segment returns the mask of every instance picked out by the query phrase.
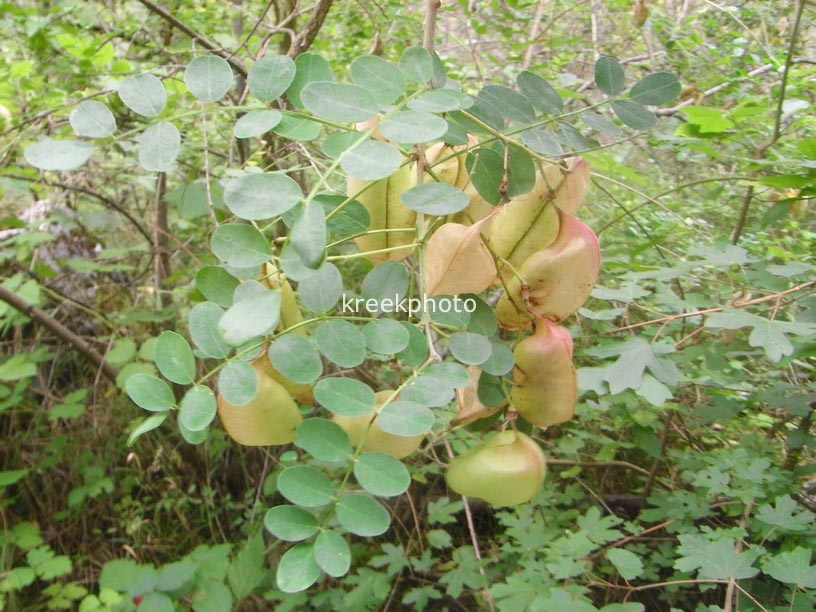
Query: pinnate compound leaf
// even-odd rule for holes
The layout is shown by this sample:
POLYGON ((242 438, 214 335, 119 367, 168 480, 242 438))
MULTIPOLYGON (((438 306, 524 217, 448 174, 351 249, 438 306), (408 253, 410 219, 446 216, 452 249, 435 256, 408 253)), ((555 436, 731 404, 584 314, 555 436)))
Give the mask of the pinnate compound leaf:
POLYGON ((430 53, 424 48, 420 46, 411 46, 404 51, 400 61, 400 67, 405 75, 411 80, 420 83, 426 83, 433 77, 433 63, 430 53))
POLYGON ((319 354, 310 341, 299 335, 292 333, 288 333, 276 339, 270 346, 268 350, 269 359, 273 366, 284 376, 295 383, 304 384, 312 384, 319 378, 323 371, 323 365, 319 354))
POLYGON ((433 215, 444 215, 453 214, 462 210, 468 206, 470 199, 465 193, 454 187, 445 183, 433 182, 414 186, 400 196, 401 201, 410 209, 422 213, 433 215))
POLYGON ((270 244, 260 231, 250 224, 228 223, 220 226, 214 230, 211 240, 211 248, 218 258, 230 265, 243 268, 255 267, 270 260, 272 256, 270 244))
POLYGON ((377 423, 383 431, 396 435, 406 437, 411 437, 427 433, 433 426, 435 418, 433 413, 427 406, 411 401, 398 400, 383 407, 378 416, 377 423))
POLYGON ((375 393, 369 386, 362 382, 351 378, 324 378, 317 383, 314 388, 314 397, 320 405, 335 414, 346 416, 359 416, 369 413, 374 409, 376 402, 375 393))
POLYGON ((218 323, 225 311, 215 303, 207 301, 195 304, 190 311, 188 325, 192 341, 201 353, 210 358, 219 359, 227 356, 230 348, 218 332, 217 327, 218 323))
POLYGON ((630 95, 634 101, 644 105, 660 105, 675 100, 679 95, 681 91, 681 83, 673 73, 669 72, 659 72, 648 75, 639 81, 631 88, 630 95))
POLYGON ((145 130, 139 137, 138 153, 139 163, 146 171, 165 172, 173 168, 181 146, 181 138, 178 129, 171 123, 163 121, 152 125, 145 130))
POLYGON ((123 103, 133 111, 142 116, 151 117, 159 115, 166 105, 167 93, 163 84, 160 79, 150 73, 143 73, 126 78, 119 83, 118 94, 123 103))
POLYGON ((351 551, 345 538, 334 531, 324 530, 319 534, 314 543, 314 554, 316 562, 325 573, 336 578, 343 576, 348 573, 351 562, 351 551))
POLYGON ((235 406, 242 406, 250 402, 256 395, 258 388, 258 379, 254 368, 245 361, 236 360, 226 364, 219 373, 218 380, 218 388, 220 393, 226 401, 235 406))
POLYGON ((489 216, 470 226, 454 223, 445 223, 435 231, 426 245, 425 256, 426 292, 428 296, 441 295, 456 295, 462 293, 480 293, 490 286, 497 274, 494 260, 481 238, 480 234, 484 225, 491 217, 489 216))
POLYGON ((492 351, 492 346, 488 339, 480 334, 469 332, 456 332, 450 335, 450 341, 449 345, 451 353, 458 361, 467 365, 478 365, 483 363, 489 358, 492 351))
POLYGON ((294 542, 307 539, 316 533, 318 529, 317 521, 313 515, 301 508, 290 505, 279 505, 268 510, 264 518, 264 526, 271 534, 280 539, 294 542))
POLYGON ((195 376, 195 359, 191 348, 186 339, 177 333, 170 331, 164 331, 157 339, 155 350, 155 362, 162 375, 173 382, 180 384, 190 384, 194 382, 195 376))
POLYGON ((238 279, 230 274, 223 267, 208 265, 200 268, 195 277, 195 287, 209 300, 220 307, 228 307, 232 305, 234 292, 239 283, 238 279))
POLYGON ((328 61, 322 56, 315 53, 308 52, 299 54, 294 60, 296 68, 295 77, 286 91, 286 96, 293 105, 302 109, 304 105, 301 99, 301 93, 305 86, 314 81, 332 81, 334 77, 332 70, 328 61))
POLYGON ((411 110, 436 113, 457 110, 463 110, 468 108, 473 105, 473 100, 469 95, 450 89, 434 89, 426 92, 419 96, 410 100, 407 105, 411 110))
POLYGON ((358 482, 367 492, 378 496, 391 497, 402 494, 408 489, 411 479, 407 469, 399 460, 388 454, 379 452, 366 452, 359 456, 354 466, 354 475, 358 482))
POLYGON ((314 468, 302 465, 296 465, 287 468, 281 472, 278 478, 278 488, 281 494, 289 501, 299 506, 306 507, 320 507, 331 503, 334 490, 331 481, 322 473, 314 468))
POLYGON ((403 157, 399 150, 391 144, 374 140, 368 140, 352 148, 345 150, 340 157, 340 165, 344 172, 354 178, 365 180, 376 180, 388 177, 396 172, 400 167, 403 161, 403 157))
POLYGON ((298 289, 302 303, 309 310, 316 313, 323 313, 331 311, 343 294, 343 283, 342 276, 339 270, 332 262, 324 261, 314 273, 299 281, 298 289))
POLYGON ((93 144, 73 139, 59 140, 43 137, 35 143, 24 149, 23 154, 28 163, 41 170, 66 171, 75 169, 83 165, 90 157, 94 150, 93 144))
POLYGON ((405 349, 408 345, 410 337, 406 328, 399 322, 392 319, 376 319, 366 324, 362 330, 368 349, 374 352, 386 355, 396 354, 405 349))
POLYGON ((340 122, 360 122, 375 116, 379 110, 378 102, 369 91, 356 85, 326 81, 315 81, 306 85, 300 93, 301 100, 307 109, 322 118, 340 122))
POLYGON ((351 493, 341 497, 336 506, 336 516, 340 525, 349 532, 364 537, 370 537, 380 535, 386 531, 390 524, 390 516, 387 510, 369 494, 351 493))
POLYGON ((352 455, 353 448, 348 436, 342 428, 331 420, 318 418, 309 418, 300 423, 297 429, 296 445, 305 450, 318 460, 333 463, 344 461, 352 455))
POLYGON ((609 56, 602 56, 595 62, 595 82, 599 89, 608 95, 616 95, 625 89, 625 77, 623 69, 617 60, 609 56))
POLYGON ((233 74, 228 62, 224 58, 211 54, 194 58, 188 65, 184 74, 184 81, 188 89, 199 99, 205 102, 214 102, 220 100, 227 92, 233 84, 233 74))
POLYGON ((171 388, 166 382, 156 377, 140 373, 132 376, 128 379, 125 388, 127 394, 138 406, 146 410, 160 412, 170 410, 175 404, 175 399, 171 388))
POLYGON ((168 411, 164 411, 150 416, 143 420, 128 436, 127 445, 131 447, 140 436, 159 427, 167 417, 169 413, 168 411))
POLYGON ((619 119, 627 126, 636 130, 645 130, 651 128, 656 124, 657 120, 656 116, 650 111, 638 103, 628 100, 619 100, 611 103, 612 110, 619 119))
POLYGON ((245 299, 238 302, 228 309, 218 323, 218 330, 226 342, 234 347, 254 338, 266 335, 276 327, 279 321, 281 298, 279 291, 267 291, 262 294, 245 299))
POLYGON ((249 112, 238 119, 233 128, 233 135, 237 138, 242 138, 242 139, 260 136, 276 127, 281 121, 283 117, 279 110, 271 109, 266 109, 249 112))
POLYGON ((303 542, 293 546, 281 557, 276 573, 276 580, 278 588, 285 593, 296 593, 306 590, 318 580, 321 574, 321 570, 314 557, 313 544, 303 542))
POLYGON ((469 152, 466 159, 466 167, 473 185, 481 197, 491 204, 496 205, 500 200, 500 189, 504 174, 504 160, 502 155, 490 148, 482 147, 469 152))
POLYGON ((318 202, 310 201, 302 210, 292 226, 290 234, 291 243, 304 265, 310 268, 317 269, 323 260, 327 236, 325 213, 323 206, 318 202))
POLYGON ((80 103, 69 115, 69 121, 76 134, 80 136, 98 138, 110 136, 116 131, 116 122, 113 115, 106 105, 100 102, 92 100, 87 100, 80 103))
POLYGON ((361 364, 365 358, 365 338, 360 330, 349 322, 335 319, 324 322, 317 327, 315 334, 318 349, 326 358, 342 367, 355 367, 361 364))
POLYGON ((412 110, 399 112, 384 120, 379 127, 383 136, 395 142, 403 144, 414 144, 428 142, 444 136, 448 129, 447 122, 442 118, 434 114, 412 110))
POLYGON ((487 85, 478 93, 478 100, 489 108, 494 112, 508 119, 526 123, 532 122, 535 117, 534 109, 526 97, 507 87, 499 85, 487 85))
POLYGON ((535 107, 547 114, 559 114, 563 109, 563 102, 560 95, 557 92, 547 81, 529 71, 524 71, 517 76, 517 84, 521 92, 530 102, 535 107))
POLYGON ((294 207, 303 196, 301 189, 295 181, 284 174, 276 173, 254 173, 242 176, 227 183, 224 193, 224 201, 231 212, 243 219, 254 220, 268 219, 282 214, 294 207))
POLYGON ((290 57, 283 55, 262 56, 252 67, 249 72, 247 81, 250 92, 253 96, 263 102, 269 102, 283 95, 295 79, 296 69, 295 63, 290 57))
POLYGON ((179 412, 179 423, 192 432, 197 432, 206 429, 214 418, 217 411, 217 407, 215 397, 211 389, 202 385, 195 385, 188 390, 181 402, 179 412))
POLYGON ((405 93, 406 87, 405 77, 399 67, 377 56, 371 55, 365 55, 356 58, 350 65, 350 71, 351 77, 355 84, 370 91, 380 104, 390 104, 405 93))

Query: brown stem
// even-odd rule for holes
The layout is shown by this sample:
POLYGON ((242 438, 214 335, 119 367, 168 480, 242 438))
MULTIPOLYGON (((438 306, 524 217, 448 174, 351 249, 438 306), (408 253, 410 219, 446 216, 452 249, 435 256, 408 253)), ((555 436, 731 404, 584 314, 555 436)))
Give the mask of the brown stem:
MULTIPOLYGON (((723 311, 723 307, 711 307, 713 308, 704 309, 686 313, 682 313, 674 315, 670 315, 617 328, 611 331, 615 333, 629 330, 653 324, 672 322, 686 318, 700 316, 723 311)), ((803 290, 816 285, 816 280, 812 280, 798 285, 787 290, 738 304, 733 305, 734 308, 743 308, 747 306, 775 300, 783 296, 803 290)))
POLYGON ((540 34, 541 21, 543 17, 544 12, 549 0, 539 0, 537 5, 531 25, 528 37, 529 44, 526 50, 523 62, 521 66, 522 70, 529 70, 536 48, 536 42, 540 34))
POLYGON ((154 260, 155 290, 160 297, 160 304, 164 308, 170 305, 170 296, 165 291, 165 282, 170 274, 170 262, 168 220, 168 206, 164 197, 166 185, 166 175, 162 172, 157 176, 154 200, 155 210, 155 221, 153 242, 154 248, 154 260))
POLYGON ((434 51, 434 46, 437 14, 440 6, 440 0, 424 0, 425 12, 423 26, 423 46, 431 55, 434 51))
POLYGON ((118 368, 106 361, 103 356, 96 352, 86 341, 48 314, 4 287, 0 284, 0 299, 42 325, 73 346, 81 353, 94 363, 100 367, 104 375, 114 383, 119 372, 118 368))
POLYGON ((293 41, 289 49, 288 55, 294 57, 310 48, 316 37, 333 3, 333 0, 318 0, 306 24, 303 29, 293 41))
POLYGON ((137 0, 151 12, 158 16, 175 28, 183 32, 195 40, 203 47, 214 54, 223 58, 239 73, 245 77, 248 75, 248 70, 242 62, 233 57, 216 42, 208 37, 198 32, 167 11, 150 0, 137 0))
MULTIPOLYGON (((734 592, 737 585, 734 577, 729 578, 725 596, 724 607, 724 612, 732 612, 734 601, 734 592)), ((739 527, 744 530, 750 517, 754 504, 753 499, 745 505, 742 517, 739 523, 739 527)), ((744 543, 742 539, 737 539, 734 549, 734 555, 737 556, 743 551, 744 543)))
POLYGON ((113 200, 109 198, 84 187, 73 186, 60 182, 53 182, 47 181, 39 177, 30 177, 19 175, 6 174, 5 177, 13 179, 31 182, 85 194, 95 198, 108 207, 123 215, 149 242, 153 242, 149 233, 133 215, 125 208, 113 200))

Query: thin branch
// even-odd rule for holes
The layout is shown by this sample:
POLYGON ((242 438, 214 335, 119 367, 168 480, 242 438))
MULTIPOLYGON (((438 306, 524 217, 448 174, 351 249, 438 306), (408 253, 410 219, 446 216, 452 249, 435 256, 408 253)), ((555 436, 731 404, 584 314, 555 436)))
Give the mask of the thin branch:
POLYGON ((768 63, 747 73, 745 77, 740 77, 726 81, 710 88, 702 92, 698 98, 691 97, 670 108, 658 109, 652 112, 658 115, 674 115, 681 109, 685 107, 696 103, 700 100, 708 97, 720 91, 733 84, 741 81, 749 77, 757 76, 768 72, 775 67, 772 63, 768 63))
POLYGON ((101 368, 102 373, 114 383, 119 373, 118 369, 90 346, 87 342, 44 311, 20 297, 0 284, 0 299, 45 327, 73 346, 81 353, 94 363, 101 368))
POLYGON ((310 48, 316 37, 333 3, 333 0, 318 0, 306 24, 301 32, 292 41, 288 54, 289 56, 294 57, 310 48))
POLYGON ((219 56, 226 60, 235 70, 245 77, 248 76, 248 70, 244 64, 239 60, 233 57, 216 42, 208 37, 198 32, 167 11, 150 0, 137 0, 151 12, 163 19, 177 29, 183 32, 199 43, 203 47, 214 54, 219 56))
POLYGON ((123 215, 142 235, 147 241, 152 243, 152 238, 149 233, 129 211, 113 200, 89 189, 70 185, 64 183, 47 181, 38 177, 28 177, 20 175, 16 175, 6 174, 5 177, 11 179, 32 182, 85 194, 95 198, 108 207, 123 215))
MULTIPOLYGON (((617 328, 611 331, 615 333, 660 323, 660 324, 669 323, 686 318, 700 316, 717 312, 722 312, 725 307, 713 307, 690 312, 670 315, 617 328)), ((735 305, 734 308, 740 308, 778 299, 780 297, 806 289, 816 284, 816 280, 811 280, 784 291, 765 296, 735 305)))
MULTIPOLYGON (((735 577, 729 578, 725 596, 724 607, 724 612, 732 612, 734 601, 734 592, 737 585, 735 577)), ((750 500, 745 506, 741 519, 739 523, 739 527, 744 530, 750 517, 754 504, 754 500, 750 500)), ((736 541, 734 549, 734 557, 740 556, 744 546, 744 542, 741 538, 736 541)))
POLYGON ((424 18, 423 27, 423 46, 431 55, 434 51, 435 37, 437 13, 440 6, 440 0, 425 0, 424 18))

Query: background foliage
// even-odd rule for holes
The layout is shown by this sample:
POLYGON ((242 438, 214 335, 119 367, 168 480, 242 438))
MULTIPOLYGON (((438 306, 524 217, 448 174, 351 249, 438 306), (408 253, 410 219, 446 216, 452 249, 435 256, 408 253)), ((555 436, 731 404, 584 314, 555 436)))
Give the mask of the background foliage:
MULTIPOLYGON (((208 96, 185 77, 185 67, 209 45, 246 67, 264 52, 286 54, 295 42, 324 57, 345 83, 353 58, 372 52, 397 63, 423 30, 421 8, 400 3, 335 2, 318 32, 309 32, 312 4, 245 2, 168 3, 171 20, 150 10, 150 2, 20 2, 3 4, 0 122, 2 288, 45 310, 85 340, 119 371, 115 386, 86 357, 14 308, 0 301, 0 423, 4 442, 0 450, 0 604, 10 609, 231 609, 300 609, 494 608, 502 610, 813 609, 816 584, 813 550, 814 226, 808 203, 814 192, 813 9, 784 3, 691 1, 479 2, 445 4, 439 15, 436 48, 451 77, 472 94, 488 83, 511 85, 525 68, 554 84, 572 118, 564 137, 590 161, 594 177, 583 219, 600 235, 603 257, 602 281, 571 325, 583 397, 575 420, 536 435, 550 462, 545 489, 528 505, 501 510, 471 501, 467 518, 461 498, 447 491, 441 473, 447 458, 441 439, 407 460, 412 483, 407 493, 385 499, 392 527, 382 536, 349 537, 352 571, 296 594, 283 593, 274 577, 288 544, 263 529, 267 509, 283 502, 279 473, 302 463, 309 446, 255 449, 236 446, 217 425, 197 447, 176 427, 161 426, 127 445, 146 415, 122 393, 128 376, 153 373, 169 329, 185 334, 192 307, 204 299, 196 270, 211 263, 208 198, 223 212, 223 179, 249 157, 250 165, 285 167, 307 192, 328 162, 322 139, 309 139, 309 124, 277 129, 295 140, 266 136, 263 148, 232 137, 234 118, 195 101, 208 96), (629 87, 648 73, 670 70, 684 83, 680 99, 657 109, 658 125, 638 134, 584 110, 606 98, 592 68, 600 54, 619 58, 629 87), (80 101, 104 101, 118 126, 113 137, 93 107, 84 106, 103 141, 89 163, 72 172, 36 170, 37 137, 69 138, 83 117, 74 114, 80 101), (146 122, 114 93, 122 79, 147 72, 160 77, 168 97, 142 110, 173 122, 183 136, 177 167, 156 182, 172 132, 136 141, 146 122)), ((358 258, 338 261, 346 287, 358 286, 369 270, 358 258)), ((374 385, 395 381, 386 360, 358 373, 374 385)), ((471 444, 479 432, 460 429, 449 441, 457 453, 471 444)), ((245 103, 233 88, 222 107, 245 103)))

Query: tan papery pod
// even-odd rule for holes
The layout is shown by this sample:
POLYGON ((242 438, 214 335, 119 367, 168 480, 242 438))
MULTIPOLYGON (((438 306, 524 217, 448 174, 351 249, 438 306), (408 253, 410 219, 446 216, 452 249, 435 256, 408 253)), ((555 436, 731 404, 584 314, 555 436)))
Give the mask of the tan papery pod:
POLYGON ((457 426, 466 425, 474 421, 491 416, 500 410, 504 405, 504 403, 489 408, 483 405, 479 399, 478 394, 478 385, 482 370, 477 366, 469 366, 467 369, 469 376, 469 382, 466 387, 456 389, 456 403, 457 409, 456 416, 449 422, 453 426, 457 426))
POLYGON ((496 275, 496 269, 493 257, 485 246, 480 234, 489 217, 470 226, 454 223, 445 223, 436 230, 426 244, 424 255, 424 261, 426 280, 426 292, 428 296, 441 295, 456 295, 460 293, 480 293, 491 285, 496 275))

